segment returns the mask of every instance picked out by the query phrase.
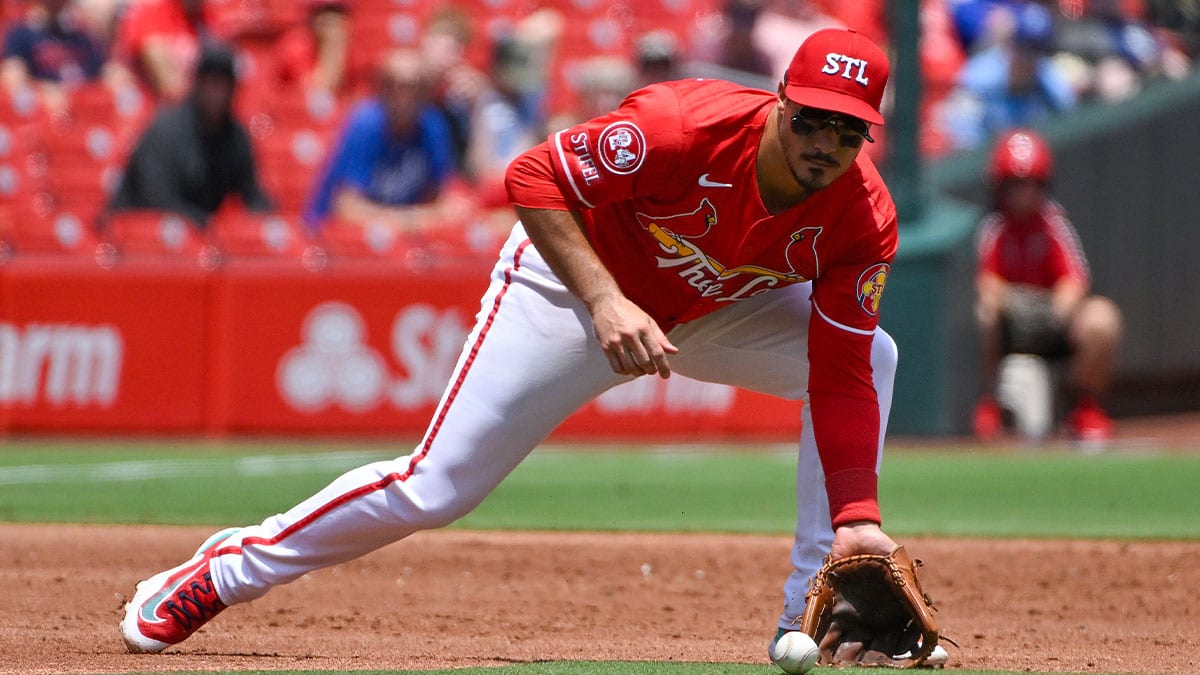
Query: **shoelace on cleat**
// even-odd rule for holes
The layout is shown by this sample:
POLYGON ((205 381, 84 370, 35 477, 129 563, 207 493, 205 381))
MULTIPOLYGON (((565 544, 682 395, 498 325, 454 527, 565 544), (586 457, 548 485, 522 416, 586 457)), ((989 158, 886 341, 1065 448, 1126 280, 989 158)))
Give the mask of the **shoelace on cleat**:
POLYGON ((205 573, 202 578, 203 583, 197 579, 176 593, 176 599, 168 600, 163 606, 164 610, 186 629, 190 630, 195 625, 199 625, 216 614, 219 610, 218 606, 221 601, 215 592, 210 573, 205 573))

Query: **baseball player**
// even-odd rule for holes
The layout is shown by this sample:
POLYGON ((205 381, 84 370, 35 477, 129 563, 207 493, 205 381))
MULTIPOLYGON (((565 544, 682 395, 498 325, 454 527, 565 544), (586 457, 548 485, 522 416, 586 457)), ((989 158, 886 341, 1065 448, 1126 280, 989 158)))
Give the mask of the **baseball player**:
POLYGON ((999 361, 1004 354, 1027 353, 1051 359, 1069 358, 1069 387, 1074 406, 1067 419, 1071 434, 1080 441, 1104 441, 1112 437, 1113 424, 1097 399, 1106 390, 1121 329, 1121 311, 1109 298, 1090 294, 1090 271, 1079 239, 1062 206, 1048 197, 1047 190, 1053 175, 1053 157, 1046 141, 1032 129, 1014 129, 1002 135, 994 144, 988 172, 995 199, 995 210, 984 217, 977 235, 978 272, 976 313, 982 340, 981 394, 974 416, 975 435, 985 440, 995 437, 1002 426, 1002 414, 994 395, 999 361))
POLYGON ((474 509, 563 419, 605 390, 640 376, 668 377, 673 373, 806 401, 799 449, 795 543, 779 628, 786 631, 803 612, 807 583, 827 554, 890 553, 897 544, 881 530, 876 480, 898 358, 895 342, 877 326, 881 298, 897 246, 897 220, 892 198, 872 163, 861 151, 882 119, 879 109, 890 69, 887 57, 876 45, 853 31, 824 29, 801 44, 775 94, 722 81, 695 79, 655 84, 633 92, 612 113, 560 130, 512 162, 506 188, 520 218, 502 250, 471 333, 423 440, 410 455, 353 469, 293 508, 250 527, 223 531, 204 542, 190 560, 139 583, 120 628, 130 651, 155 653, 181 641, 228 606, 248 602, 317 568, 348 561, 423 529, 445 526, 474 509))

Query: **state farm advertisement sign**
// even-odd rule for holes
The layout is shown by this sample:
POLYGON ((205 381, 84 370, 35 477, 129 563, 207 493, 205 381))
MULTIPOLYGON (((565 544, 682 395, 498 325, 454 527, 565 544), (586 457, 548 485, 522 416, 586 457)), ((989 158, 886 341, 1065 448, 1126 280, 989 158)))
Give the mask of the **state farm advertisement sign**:
POLYGON ((0 404, 31 407, 44 403, 52 408, 89 407, 111 408, 115 404, 119 385, 124 347, 121 332, 112 324, 34 323, 23 326, 0 321, 0 404))
MULTIPOLYGON (((0 424, 9 429, 47 430, 207 431, 213 433, 423 434, 456 364, 485 289, 486 271, 405 274, 383 265, 341 265, 317 273, 277 262, 229 265, 215 272, 184 274, 151 267, 115 272, 82 265, 67 277, 35 267, 0 269, 0 424)), ((668 380, 644 377, 607 392, 567 421, 555 436, 559 438, 699 439, 726 436, 795 437, 799 428, 799 405, 675 375, 668 380)))
POLYGON ((173 265, 127 265, 117 269, 99 269, 92 261, 23 259, 8 262, 0 272, 0 424, 7 428, 34 431, 114 430, 155 431, 199 430, 205 427, 206 366, 208 317, 206 276, 200 270, 173 265))

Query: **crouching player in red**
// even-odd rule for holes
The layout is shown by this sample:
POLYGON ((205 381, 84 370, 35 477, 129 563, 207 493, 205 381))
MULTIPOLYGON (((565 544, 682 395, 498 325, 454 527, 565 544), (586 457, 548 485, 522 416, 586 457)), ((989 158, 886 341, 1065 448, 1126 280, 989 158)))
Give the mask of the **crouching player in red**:
POLYGON ((981 377, 982 393, 974 416, 975 435, 986 440, 994 437, 1002 427, 1001 409, 995 397, 997 373, 1002 356, 1020 352, 1050 359, 1069 358, 1068 390, 1074 406, 1066 420, 1072 437, 1082 441, 1104 441, 1112 437, 1113 424, 1098 400, 1108 387, 1114 355, 1121 331, 1121 313, 1115 304, 1106 297, 1091 295, 1088 265, 1076 232, 1062 206, 1048 196, 1048 186, 1053 176, 1053 159, 1048 144, 1035 131, 1020 129, 1007 132, 995 143, 988 173, 994 194, 995 210, 983 219, 978 234, 977 318, 981 333, 982 357, 981 377))
POLYGON ((796 532, 779 631, 788 631, 804 611, 806 586, 826 555, 889 554, 897 545, 881 528, 877 478, 897 362, 896 344, 878 325, 882 294, 897 247, 897 220, 892 198, 862 146, 870 141, 890 69, 884 52, 851 30, 825 30, 804 41, 774 94, 716 80, 691 79, 650 85, 631 94, 611 113, 562 130, 516 159, 507 172, 507 187, 520 219, 500 254, 474 327, 423 440, 409 455, 353 469, 290 510, 209 540, 190 560, 139 584, 120 629, 132 651, 157 652, 182 641, 227 606, 248 602, 315 569, 351 560, 418 531, 447 525, 472 510, 564 419, 603 391, 639 376, 686 376, 806 401, 798 455, 796 532))

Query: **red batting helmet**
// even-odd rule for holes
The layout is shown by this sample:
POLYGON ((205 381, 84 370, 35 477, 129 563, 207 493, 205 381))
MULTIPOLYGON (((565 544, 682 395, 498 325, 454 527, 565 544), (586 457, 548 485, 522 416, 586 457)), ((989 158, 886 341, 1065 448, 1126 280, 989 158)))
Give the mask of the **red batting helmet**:
POLYGON ((1028 129, 1013 129, 998 138, 993 149, 989 171, 989 177, 994 185, 1009 179, 1031 179, 1044 184, 1051 180, 1053 173, 1053 158, 1048 143, 1037 133, 1028 129))

